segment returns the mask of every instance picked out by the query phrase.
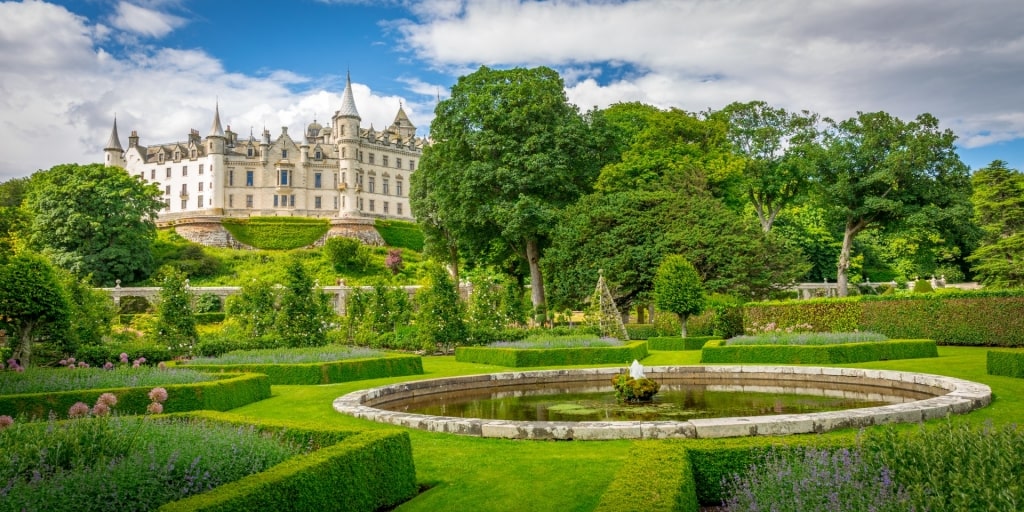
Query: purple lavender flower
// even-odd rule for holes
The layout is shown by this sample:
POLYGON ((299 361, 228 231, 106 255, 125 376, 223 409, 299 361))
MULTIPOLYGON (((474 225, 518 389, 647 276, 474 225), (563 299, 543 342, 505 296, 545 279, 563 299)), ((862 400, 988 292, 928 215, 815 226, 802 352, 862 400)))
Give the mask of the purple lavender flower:
POLYGON ((82 402, 77 402, 69 408, 68 415, 69 418, 80 418, 89 415, 90 409, 88 405, 82 402))
POLYGON ((58 364, 61 366, 66 366, 68 363, 66 359, 61 359, 58 364))

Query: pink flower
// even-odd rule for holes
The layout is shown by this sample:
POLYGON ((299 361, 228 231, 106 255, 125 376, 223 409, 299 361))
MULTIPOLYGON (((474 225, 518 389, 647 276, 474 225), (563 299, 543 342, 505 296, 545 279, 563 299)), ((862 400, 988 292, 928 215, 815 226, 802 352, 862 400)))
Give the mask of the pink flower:
POLYGON ((113 394, 108 392, 100 395, 97 401, 97 404, 104 404, 109 407, 112 407, 116 405, 118 401, 117 397, 113 394))
POLYGON ((163 370, 167 369, 167 367, 166 363, 161 361, 161 362, 158 363, 157 368, 163 370))
POLYGON ((161 414, 163 411, 163 405, 158 402, 151 402, 147 408, 147 412, 151 414, 161 414))
POLYGON ((8 415, 0 415, 0 431, 12 425, 14 421, 12 417, 8 415))
POLYGON ((79 418, 87 416, 89 414, 90 410, 89 406, 82 402, 77 402, 69 408, 68 417, 71 418, 79 418))
POLYGON ((76 359, 72 357, 70 358, 68 358, 67 361, 70 364, 74 364, 76 361, 76 359))
POLYGON ((135 361, 132 366, 132 368, 138 368, 140 367, 140 363, 137 361, 135 361))
POLYGON ((68 363, 68 368, 71 369, 76 369, 77 367, 74 363, 70 363, 69 365, 68 363))
POLYGON ((108 361, 103 366, 104 369, 107 370, 113 370, 114 368, 114 364, 108 361))
POLYGON ((97 403, 92 410, 92 414, 95 416, 105 416, 109 414, 111 410, 109 406, 103 403, 97 403))
POLYGON ((138 358, 138 361, 143 364, 147 361, 145 357, 142 357, 138 358))
POLYGON ((161 387, 156 387, 158 388, 154 388, 149 392, 148 397, 155 402, 161 403, 167 400, 168 394, 165 388, 161 387))
POLYGON ((81 368, 88 368, 89 366, 86 362, 82 361, 78 363, 78 367, 81 368))
POLYGON ((122 362, 127 362, 128 358, 128 357, 127 353, 121 352, 123 353, 120 353, 119 357, 122 362))
POLYGON ((61 359, 58 364, 61 366, 66 366, 68 363, 66 359, 61 359))

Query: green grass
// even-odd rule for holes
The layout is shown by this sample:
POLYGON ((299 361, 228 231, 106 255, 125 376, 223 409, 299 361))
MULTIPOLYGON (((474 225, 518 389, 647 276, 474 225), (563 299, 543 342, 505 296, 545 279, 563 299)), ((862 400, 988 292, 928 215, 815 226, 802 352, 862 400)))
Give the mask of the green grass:
POLYGON ((423 252, 424 240, 423 232, 416 223, 394 220, 387 220, 379 219, 375 221, 375 227, 388 246, 396 247, 411 250, 417 252, 423 252))

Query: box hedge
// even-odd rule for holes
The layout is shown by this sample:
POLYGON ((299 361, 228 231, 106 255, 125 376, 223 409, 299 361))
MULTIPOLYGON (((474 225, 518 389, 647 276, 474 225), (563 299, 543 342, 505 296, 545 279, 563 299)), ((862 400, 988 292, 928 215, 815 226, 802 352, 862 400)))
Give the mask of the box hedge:
POLYGON ((864 296, 841 299, 821 299, 749 304, 744 307, 744 321, 746 329, 753 330, 771 323, 782 329, 798 325, 811 325, 813 330, 823 332, 850 332, 856 330, 877 332, 892 338, 917 339, 932 339, 943 345, 1024 347, 1024 290, 968 292, 946 291, 895 297, 883 296, 864 296))
POLYGON ((695 480, 687 452, 680 444, 663 441, 641 441, 633 444, 627 462, 620 467, 607 489, 602 495, 594 512, 612 512, 642 509, 649 512, 666 511, 696 512, 699 510, 695 480))
POLYGON ((291 364, 226 364, 222 365, 208 364, 181 364, 185 367, 200 371, 233 372, 249 372, 265 374, 273 385, 314 385, 335 383, 380 378, 424 374, 421 356, 403 354, 372 358, 350 359, 326 362, 291 364))
MULTIPOLYGON (((227 373, 212 381, 161 386, 167 390, 168 400, 163 404, 165 413, 201 410, 225 411, 271 397, 270 380, 266 375, 249 373, 227 373)), ((0 415, 18 416, 22 414, 33 418, 46 418, 52 410, 59 417, 65 417, 70 407, 77 402, 83 402, 89 405, 95 404, 100 395, 107 392, 115 394, 118 400, 115 410, 121 414, 144 414, 151 401, 147 395, 154 386, 145 387, 90 389, 0 396, 0 415)))
MULTIPOLYGON (((298 433, 321 441, 325 445, 310 453, 293 457, 267 470, 188 498, 167 504, 157 509, 165 512, 186 511, 321 510, 371 511, 389 509, 415 496, 417 488, 410 438, 406 432, 391 430, 354 432, 326 429, 312 429, 306 425, 289 422, 261 422, 256 427, 265 430, 282 430, 291 435, 298 433)), ((243 420, 231 420, 226 417, 204 413, 196 417, 238 424, 243 420)))
POLYGON ((709 341, 721 338, 714 336, 698 336, 682 338, 674 335, 674 337, 652 337, 647 340, 649 350, 677 351, 686 350, 700 350, 709 341))
POLYGON ((986 365, 988 374, 993 375, 1012 377, 1019 378, 1024 378, 1024 352, 1017 352, 1002 350, 991 350, 987 352, 987 360, 986 365))
POLYGON ((409 249, 418 252, 422 252, 424 245, 424 236, 421 228, 415 223, 405 221, 393 220, 375 219, 375 228, 384 240, 387 246, 409 249))
POLYGON ((785 364, 841 364, 874 361, 934 357, 938 356, 936 344, 933 340, 892 340, 877 342, 848 343, 823 345, 779 345, 775 344, 755 345, 726 345, 724 340, 717 340, 706 343, 701 352, 701 363, 717 363, 736 364, 743 363, 758 364, 762 363, 785 364))
POLYGON ((259 249, 280 250, 295 249, 309 246, 326 234, 329 228, 329 223, 327 219, 295 217, 252 217, 248 218, 222 218, 222 225, 234 238, 245 244, 259 249))
POLYGON ((603 347, 590 347, 534 349, 476 347, 456 347, 456 361, 477 363, 511 367, 605 364, 627 364, 635 360, 643 360, 648 354, 648 345, 646 341, 636 341, 621 346, 603 347))

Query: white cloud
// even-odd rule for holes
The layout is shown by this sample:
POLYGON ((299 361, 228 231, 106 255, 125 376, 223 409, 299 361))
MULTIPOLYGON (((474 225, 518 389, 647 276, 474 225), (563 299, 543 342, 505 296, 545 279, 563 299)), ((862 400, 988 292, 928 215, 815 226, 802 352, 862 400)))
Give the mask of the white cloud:
POLYGON ((117 6, 115 14, 111 17, 111 24, 117 28, 137 35, 158 38, 163 37, 175 29, 185 24, 187 20, 181 17, 124 1, 120 1, 117 6))

